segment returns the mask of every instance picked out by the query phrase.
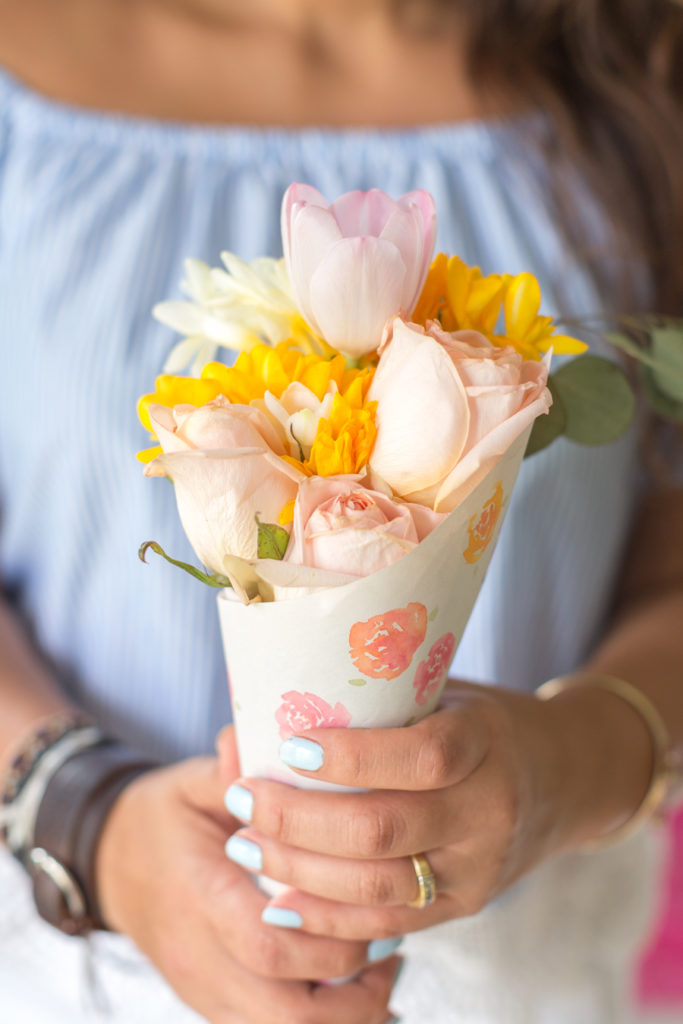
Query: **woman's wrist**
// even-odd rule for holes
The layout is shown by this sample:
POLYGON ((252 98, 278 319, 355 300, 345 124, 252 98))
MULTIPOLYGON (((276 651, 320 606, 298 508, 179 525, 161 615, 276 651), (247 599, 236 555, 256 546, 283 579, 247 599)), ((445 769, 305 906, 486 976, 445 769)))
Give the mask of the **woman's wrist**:
POLYGON ((611 691, 590 683, 594 674, 587 671, 572 674, 572 683, 546 702, 547 720, 562 765, 564 822, 563 843, 568 848, 580 848, 607 837, 621 829, 638 812, 648 792, 653 775, 655 753, 652 734, 645 720, 634 707, 611 691))
POLYGON ((122 790, 140 774, 158 765, 154 762, 102 733, 91 719, 79 712, 51 716, 25 737, 20 751, 8 765, 0 780, 0 826, 9 849, 32 877, 36 907, 45 920, 69 934, 84 934, 93 929, 106 927, 99 905, 95 875, 95 863, 98 843, 106 818, 122 790))

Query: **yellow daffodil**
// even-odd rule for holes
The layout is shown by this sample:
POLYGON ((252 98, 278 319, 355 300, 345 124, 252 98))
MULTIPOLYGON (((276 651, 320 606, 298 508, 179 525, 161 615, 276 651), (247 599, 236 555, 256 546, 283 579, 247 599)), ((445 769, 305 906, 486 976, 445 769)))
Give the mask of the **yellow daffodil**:
POLYGON ((366 466, 375 440, 377 431, 375 421, 376 402, 364 402, 364 381, 359 377, 352 384, 344 395, 336 394, 333 399, 329 419, 320 419, 309 457, 304 464, 313 474, 321 476, 358 473, 366 466))
POLYGON ((540 315, 541 294, 537 279, 530 272, 515 276, 494 274, 483 276, 479 267, 470 267, 458 257, 439 253, 433 261, 422 292, 411 318, 413 322, 424 326, 428 320, 439 320, 445 331, 476 330, 497 346, 511 345, 526 359, 539 359, 551 346, 556 354, 579 354, 588 347, 579 340, 563 334, 555 334, 553 318, 540 315), (495 331, 502 309, 505 329, 501 332, 495 331))
POLYGON ((550 316, 540 316, 541 294, 540 287, 535 276, 529 273, 523 273, 507 279, 504 300, 504 314, 505 330, 501 336, 492 335, 491 340, 500 345, 510 344, 526 358, 538 359, 552 347, 555 355, 579 354, 587 350, 587 344, 568 335, 554 333, 554 321, 550 316))
MULTIPOLYGON (((238 405, 264 404, 268 413, 281 423, 294 462, 302 469, 302 461, 308 458, 319 420, 329 416, 335 394, 347 396, 352 408, 361 408, 374 373, 374 367, 349 368, 344 357, 338 353, 329 358, 319 355, 302 353, 291 340, 272 347, 261 342, 248 352, 241 352, 232 368, 217 362, 206 363, 199 378, 164 374, 157 378, 155 392, 143 396, 138 402, 138 415, 143 424, 155 438, 149 414, 150 404, 158 404, 170 407, 185 404, 199 407, 221 396, 238 405)), ((138 453, 139 461, 149 462, 161 452, 157 446, 138 453)))

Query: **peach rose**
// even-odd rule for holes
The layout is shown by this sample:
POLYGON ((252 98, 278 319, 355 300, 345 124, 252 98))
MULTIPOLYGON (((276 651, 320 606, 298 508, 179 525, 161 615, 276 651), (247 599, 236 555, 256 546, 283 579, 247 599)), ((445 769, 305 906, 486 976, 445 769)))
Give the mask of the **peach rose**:
POLYGON ((282 506, 295 498, 302 474, 278 456, 283 450, 279 435, 263 413, 253 408, 232 404, 220 398, 199 408, 187 405, 170 408, 160 405, 150 405, 150 419, 164 451, 145 468, 147 476, 168 476, 174 484, 179 514, 186 533, 200 561, 212 571, 222 573, 226 571, 224 560, 226 554, 252 560, 257 556, 257 515, 262 522, 277 522, 282 506))
POLYGON ((442 520, 443 516, 421 507, 397 501, 381 491, 369 488, 359 475, 328 477, 309 477, 301 484, 295 506, 291 537, 285 560, 300 565, 358 576, 366 576, 394 562, 416 546, 419 541, 442 520))
POLYGON ((552 399, 546 385, 549 363, 525 360, 511 347, 497 348, 475 331, 443 332, 434 321, 425 329, 395 317, 381 347, 378 367, 368 397, 378 402, 376 418, 378 431, 369 466, 406 500, 424 504, 440 512, 451 512, 471 491, 538 415, 548 412, 552 399))

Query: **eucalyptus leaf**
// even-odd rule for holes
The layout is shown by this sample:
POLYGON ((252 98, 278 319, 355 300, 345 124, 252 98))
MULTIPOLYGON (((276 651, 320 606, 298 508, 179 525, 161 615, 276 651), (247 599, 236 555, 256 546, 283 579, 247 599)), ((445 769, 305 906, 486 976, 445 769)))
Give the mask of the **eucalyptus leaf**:
POLYGON ((641 374, 645 392, 651 408, 660 417, 676 422, 683 422, 683 401, 679 401, 663 393, 658 386, 656 378, 652 371, 647 368, 642 368, 641 374))
POLYGON ((289 541, 289 532, 284 528, 276 524, 263 523, 256 517, 258 531, 257 540, 257 550, 258 558, 282 560, 286 552, 289 541))
POLYGON ((537 417, 534 423, 525 452, 525 458, 543 449, 565 432, 567 420, 565 408, 556 388, 553 375, 548 378, 547 385, 553 397, 553 402, 547 414, 537 417))
POLYGON ((158 542, 154 541, 147 541, 140 545, 138 552, 138 556, 140 560, 146 563, 145 553, 150 549, 162 557, 171 564, 181 569, 198 580, 212 587, 220 589, 227 587, 231 587, 231 583, 228 578, 220 574, 207 573, 196 567, 188 563, 174 559, 167 554, 158 542))
POLYGON ((583 355, 567 363, 553 375, 555 388, 566 413, 565 435, 575 442, 588 445, 606 444, 615 440, 624 433, 632 421, 635 410, 635 397, 629 381, 622 369, 614 363, 595 355, 583 355))
POLYGON ((618 348, 633 358, 648 365, 654 365, 655 361, 648 349, 639 344, 630 336, 626 333, 614 331, 606 331, 603 336, 614 346, 618 348))
POLYGON ((657 327, 651 331, 651 349, 654 360, 654 364, 652 368, 652 376, 659 392, 679 403, 683 402, 683 329, 679 326, 670 325, 657 327))

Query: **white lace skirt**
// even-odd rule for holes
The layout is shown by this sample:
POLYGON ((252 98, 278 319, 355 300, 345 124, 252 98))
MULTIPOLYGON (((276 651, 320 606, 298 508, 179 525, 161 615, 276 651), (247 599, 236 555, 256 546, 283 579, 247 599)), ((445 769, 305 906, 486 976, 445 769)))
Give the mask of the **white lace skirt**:
MULTIPOLYGON (((601 853, 565 856, 548 863, 475 917, 449 923, 407 937, 403 947, 406 963, 391 1006, 405 1024, 628 1024, 632 1019, 628 1006, 633 964, 652 920, 660 843, 650 834, 643 834, 601 853)), ((100 933, 92 938, 89 958, 83 940, 65 938, 40 920, 33 911, 28 884, 20 868, 0 848, 0 1022, 6 1024, 196 1024, 202 1019, 180 1003, 163 979, 124 937, 100 933)))

